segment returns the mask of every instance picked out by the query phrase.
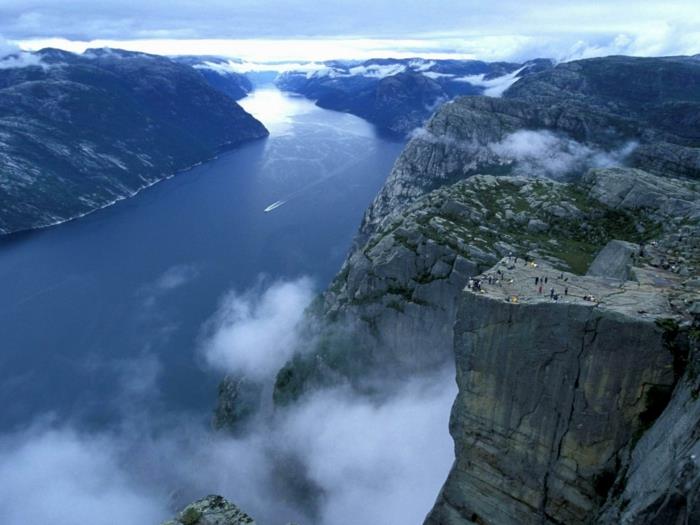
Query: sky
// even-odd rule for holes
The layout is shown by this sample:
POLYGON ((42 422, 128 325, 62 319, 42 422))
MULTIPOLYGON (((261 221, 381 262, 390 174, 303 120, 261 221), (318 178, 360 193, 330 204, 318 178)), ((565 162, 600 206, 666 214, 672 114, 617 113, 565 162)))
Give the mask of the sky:
POLYGON ((161 54, 216 54, 258 61, 421 56, 431 58, 453 57, 492 60, 519 60, 541 56, 564 60, 611 54, 650 56, 700 53, 700 11, 695 0, 650 1, 638 0, 599 1, 493 0, 488 2, 469 0, 331 0, 324 2, 312 0, 150 0, 1 0, 0 5, 0 36, 26 49, 36 49, 50 45, 78 52, 90 47, 112 46, 161 54))

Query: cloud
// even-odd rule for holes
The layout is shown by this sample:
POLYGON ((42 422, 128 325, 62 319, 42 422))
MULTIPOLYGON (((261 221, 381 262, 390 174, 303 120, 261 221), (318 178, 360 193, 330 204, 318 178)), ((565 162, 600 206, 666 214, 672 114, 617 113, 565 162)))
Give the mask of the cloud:
POLYGON ((39 56, 21 50, 17 44, 7 41, 0 34, 0 70, 7 69, 20 68, 30 66, 37 66, 46 67, 46 64, 43 64, 39 56))
MULTIPOLYGON (((454 459, 452 441, 448 433, 449 412, 457 390, 452 367, 428 377, 414 378, 376 398, 357 395, 350 389, 340 388, 318 391, 288 407, 273 409, 269 402, 243 435, 232 436, 211 431, 205 422, 191 414, 165 412, 156 400, 159 361, 147 353, 138 359, 97 365, 113 367, 120 386, 113 399, 122 405, 120 419, 101 429, 89 428, 74 421, 49 417, 39 418, 29 427, 0 436, 0 502, 4 525, 43 523, 70 525, 75 523, 153 525, 163 521, 186 503, 211 493, 220 493, 254 516, 260 524, 277 525, 294 522, 310 525, 353 525, 359 522, 392 525, 419 523, 430 509, 454 459)), ((309 279, 297 279, 227 296, 215 327, 224 327, 225 332, 255 333, 254 341, 261 337, 260 331, 272 331, 277 344, 267 349, 287 357, 289 350, 281 343, 295 339, 280 332, 283 325, 294 331, 295 307, 303 308, 312 294, 309 279)), ((274 377, 264 378, 270 388, 274 377)))
POLYGON ((156 306, 158 300, 167 294, 188 284, 195 280, 199 275, 199 269, 196 265, 190 264, 175 265, 167 269, 152 282, 146 285, 136 293, 143 298, 144 315, 153 315, 158 312, 148 311, 156 306))
POLYGON ((324 497, 319 513, 322 525, 355 525, 359 523, 373 523, 385 525, 402 525, 421 522, 432 506, 454 458, 452 441, 447 433, 450 406, 456 394, 456 386, 449 373, 427 381, 417 381, 409 384, 387 401, 377 403, 339 391, 324 391, 317 393, 288 415, 283 429, 287 445, 302 457, 311 481, 323 489, 324 497))
POLYGON ((0 6, 0 32, 11 38, 22 41, 22 46, 75 45, 82 48, 108 45, 165 54, 221 54, 253 61, 422 56, 434 58, 449 56, 490 60, 524 60, 536 57, 549 57, 561 60, 621 52, 638 55, 700 54, 700 12, 693 0, 672 0, 663 4, 628 0, 602 3, 579 0, 563 3, 535 0, 524 5, 514 0, 501 0, 487 4, 473 0, 409 0, 400 4, 390 0, 341 0, 320 4, 305 0, 241 0, 234 3, 223 0, 209 0, 206 10, 188 0, 155 0, 146 3, 128 4, 114 0, 79 0, 63 5, 52 0, 5 0, 0 6))
POLYGON ((148 525, 158 524, 187 502, 213 492, 222 494, 264 523, 279 525, 294 520, 310 525, 354 525, 359 522, 398 525, 420 523, 431 507, 454 459, 452 442, 447 432, 450 406, 456 393, 456 385, 450 377, 440 376, 428 382, 412 382, 395 395, 379 403, 341 390, 322 391, 238 438, 213 433, 185 418, 162 422, 156 414, 127 423, 117 430, 98 432, 79 431, 69 425, 41 424, 0 438, 0 488, 3 494, 3 524, 50 523, 54 525, 130 523, 148 525))
POLYGON ((202 348, 207 363, 216 369, 229 373, 242 374, 253 379, 263 379, 275 374, 289 358, 294 350, 297 340, 297 327, 303 316, 304 311, 314 297, 313 282, 309 278, 303 277, 294 281, 286 282, 278 281, 261 291, 262 282, 256 287, 243 293, 231 292, 224 298, 218 312, 209 323, 202 348))
POLYGON ((572 139, 544 130, 537 131, 527 130, 521 130, 507 136, 500 142, 489 145, 489 149, 503 160, 516 163, 514 169, 515 174, 525 175, 544 176, 557 179, 582 173, 591 168, 611 167, 622 164, 626 158, 638 145, 634 142, 629 142, 616 150, 604 151, 578 142, 572 139))
POLYGON ((288 71, 303 72, 315 72, 326 68, 322 63, 312 62, 254 62, 235 60, 229 60, 225 62, 217 62, 205 61, 192 67, 199 69, 208 69, 216 72, 220 74, 235 73, 245 74, 251 72, 284 72, 288 71))
POLYGON ((154 488, 141 485, 123 467, 123 461, 117 443, 108 437, 82 435, 71 429, 37 426, 0 438, 0 481, 3 522, 9 525, 51 523, 55 525, 73 525, 77 523, 90 523, 96 525, 111 525, 115 523, 154 524, 164 519, 166 496, 154 488))
POLYGON ((4 39, 0 33, 0 59, 9 56, 7 55, 15 54, 20 51, 19 46, 4 39))
POLYGON ((48 66, 42 62, 40 56, 25 52, 21 52, 16 55, 8 56, 0 60, 0 70, 5 69, 12 69, 33 66, 38 66, 43 68, 48 66))
POLYGON ((490 79, 485 79, 485 74, 475 75, 471 75, 454 79, 455 81, 466 82, 476 86, 484 87, 483 95, 494 97, 500 97, 506 89, 507 89, 518 80, 518 76, 526 67, 522 67, 508 74, 498 77, 490 79))
POLYGON ((448 135, 437 136, 424 128, 417 128, 410 134, 411 138, 431 144, 437 144, 461 150, 467 153, 471 162, 469 169, 473 170, 495 164, 510 166, 513 175, 547 177, 558 180, 579 176, 589 169, 624 165, 627 158, 639 144, 634 141, 629 141, 612 150, 604 150, 592 145, 581 143, 562 134, 557 134, 547 130, 520 130, 505 136, 501 141, 483 144, 476 139, 470 140, 460 140, 448 135))
POLYGON ((168 269, 159 277, 155 283, 155 289, 162 291, 169 291, 180 287, 190 282, 198 276, 198 269, 193 265, 177 265, 168 269))

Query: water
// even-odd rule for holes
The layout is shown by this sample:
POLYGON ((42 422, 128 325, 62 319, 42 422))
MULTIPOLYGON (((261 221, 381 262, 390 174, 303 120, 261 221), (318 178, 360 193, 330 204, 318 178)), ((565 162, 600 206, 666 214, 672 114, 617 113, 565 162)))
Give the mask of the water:
POLYGON ((384 181, 403 145, 380 137, 369 124, 353 116, 320 109, 308 101, 266 87, 241 102, 272 131, 268 139, 248 144, 215 160, 160 183, 134 197, 83 218, 52 228, 0 240, 0 407, 0 430, 15 428, 45 414, 98 426, 114 422, 123 403, 116 400, 135 367, 150 369, 157 379, 162 410, 191 411, 206 418, 213 408, 220 374, 205 369, 197 351, 203 323, 213 315, 221 298, 229 289, 244 290, 255 284, 262 274, 269 279, 311 276, 321 290, 340 267, 363 212, 384 181))

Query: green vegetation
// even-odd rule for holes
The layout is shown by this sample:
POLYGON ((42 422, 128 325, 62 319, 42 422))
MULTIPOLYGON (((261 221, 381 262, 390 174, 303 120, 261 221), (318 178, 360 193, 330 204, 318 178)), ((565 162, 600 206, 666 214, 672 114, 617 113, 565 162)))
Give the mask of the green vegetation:
POLYGON ((183 525, 195 525, 199 521, 202 516, 202 512, 194 507, 189 506, 181 513, 180 520, 183 525))

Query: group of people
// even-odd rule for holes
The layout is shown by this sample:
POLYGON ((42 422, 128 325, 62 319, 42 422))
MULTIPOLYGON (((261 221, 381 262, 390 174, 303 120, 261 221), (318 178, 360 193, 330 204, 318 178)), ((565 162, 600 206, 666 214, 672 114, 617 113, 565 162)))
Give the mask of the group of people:
MULTIPOLYGON (((543 294, 544 285, 548 284, 548 276, 535 276, 535 286, 538 287, 538 292, 540 295, 543 294)), ((549 294, 550 298, 556 302, 559 298, 559 294, 555 293, 555 289, 552 287, 549 294)), ((558 279, 567 282, 569 277, 564 278, 563 272, 558 279)), ((564 295, 568 297, 568 286, 565 286, 564 291, 564 295)))
POLYGON ((468 278, 467 289, 474 291, 481 291, 484 281, 490 285, 496 285, 501 286, 504 281, 508 282, 512 284, 514 280, 510 279, 511 280, 506 279, 504 273, 500 269, 496 270, 496 275, 487 275, 484 279, 476 278, 468 278))
MULTIPOLYGON (((482 291, 483 284, 495 285, 502 286, 503 282, 512 284, 514 279, 507 279, 502 270, 496 269, 496 275, 490 274, 482 278, 469 278, 466 289, 477 292, 482 291)), ((549 284, 549 276, 544 275, 534 277, 536 287, 540 295, 544 294, 545 286, 549 284)), ((506 258, 507 268, 513 269, 518 261, 518 257, 511 254, 506 258)), ((560 293, 556 293, 554 286, 549 289, 549 297, 554 301, 558 301, 560 297, 560 293)), ((568 283, 568 277, 565 277, 563 271, 558 277, 560 282, 568 283)), ((532 267, 538 267, 534 262, 528 262, 526 258, 523 263, 532 267)), ((563 291, 564 297, 569 295, 568 285, 565 285, 563 291)), ((591 296, 584 296, 584 300, 591 301, 596 300, 591 296)), ((511 296, 511 302, 518 302, 512 299, 518 296, 511 296)))

